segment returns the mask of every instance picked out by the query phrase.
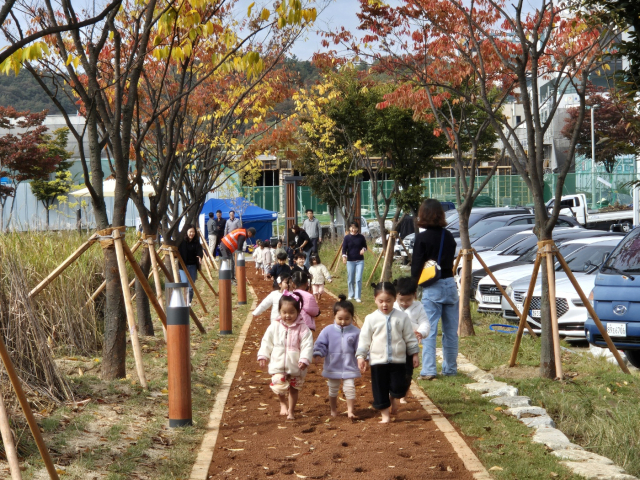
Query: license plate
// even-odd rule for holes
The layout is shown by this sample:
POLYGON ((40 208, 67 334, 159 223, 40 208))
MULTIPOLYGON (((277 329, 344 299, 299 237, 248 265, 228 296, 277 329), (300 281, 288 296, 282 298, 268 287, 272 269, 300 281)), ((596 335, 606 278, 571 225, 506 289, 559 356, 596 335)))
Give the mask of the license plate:
POLYGON ((607 323, 607 332, 610 337, 627 337, 626 327, 626 323, 607 323))
POLYGON ((485 303, 500 303, 500 296, 491 296, 483 295, 482 297, 482 301, 485 303))
POLYGON ((541 316, 541 311, 539 310, 530 310, 530 316, 533 318, 540 318, 541 316))

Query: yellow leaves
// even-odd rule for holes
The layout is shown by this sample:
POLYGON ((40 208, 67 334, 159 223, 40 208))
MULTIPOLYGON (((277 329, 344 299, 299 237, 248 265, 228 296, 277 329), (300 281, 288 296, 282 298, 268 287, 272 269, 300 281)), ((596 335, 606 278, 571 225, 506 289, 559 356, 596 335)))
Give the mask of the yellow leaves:
POLYGON ((255 3, 256 2, 253 2, 248 6, 247 15, 249 18, 251 15, 252 8, 254 7, 255 3))
POLYGON ((261 20, 266 21, 268 21, 270 17, 270 12, 268 9, 264 8, 262 9, 260 16, 261 20))
POLYGON ((17 50, 0 65, 0 73, 7 75, 12 72, 17 76, 22 66, 23 62, 33 60, 37 60, 50 53, 47 44, 44 42, 34 42, 34 43, 26 47, 17 50))

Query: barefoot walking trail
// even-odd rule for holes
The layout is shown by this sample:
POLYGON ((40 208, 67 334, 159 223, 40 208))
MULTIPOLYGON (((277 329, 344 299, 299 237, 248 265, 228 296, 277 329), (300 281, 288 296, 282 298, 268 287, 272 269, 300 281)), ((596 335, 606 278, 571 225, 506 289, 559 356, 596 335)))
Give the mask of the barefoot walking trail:
MULTIPOLYGON (((347 419, 345 400, 341 392, 338 399, 338 417, 331 417, 326 379, 322 375, 322 364, 311 364, 300 394, 294 421, 281 416, 278 398, 269 387, 271 375, 257 364, 257 354, 262 337, 270 322, 270 312, 266 312, 253 320, 249 328, 236 373, 221 421, 219 433, 209 471, 209 478, 330 478, 379 480, 398 479, 472 479, 455 450, 416 398, 411 396, 388 425, 378 424, 380 415, 371 405, 373 399, 369 372, 356 381, 357 400, 355 410, 356 420, 347 419)), ((314 337, 327 325, 333 322, 333 298, 325 294, 320 302, 320 316, 316 319, 317 327, 314 337)), ((259 301, 271 292, 271 283, 256 275, 252 268, 247 268, 247 273, 259 301)), ((361 317, 370 312, 358 311, 361 317)))

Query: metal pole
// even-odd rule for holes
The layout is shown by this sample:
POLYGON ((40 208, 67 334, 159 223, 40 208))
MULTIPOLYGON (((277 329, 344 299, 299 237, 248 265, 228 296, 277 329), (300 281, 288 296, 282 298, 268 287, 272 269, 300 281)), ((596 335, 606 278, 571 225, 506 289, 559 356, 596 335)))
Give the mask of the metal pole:
POLYGON ((246 278, 246 272, 244 254, 241 250, 237 252, 236 267, 237 291, 237 301, 238 305, 246 305, 247 301, 246 278))
POLYGON ((190 331, 189 326, 188 283, 169 283, 165 285, 167 292, 167 305, 166 309, 167 319, 167 363, 169 418, 169 424, 171 428, 188 426, 192 425, 191 371, 190 352, 190 331))
POLYGON ((595 182, 596 174, 595 151, 595 141, 594 118, 594 114, 595 106, 591 106, 590 112, 591 118, 591 133, 592 155, 591 179, 592 201, 592 208, 595 208, 596 202, 596 180, 595 182))
POLYGON ((220 334, 225 335, 232 334, 232 301, 231 280, 232 278, 231 263, 230 259, 226 258, 221 261, 219 273, 219 324, 220 334))

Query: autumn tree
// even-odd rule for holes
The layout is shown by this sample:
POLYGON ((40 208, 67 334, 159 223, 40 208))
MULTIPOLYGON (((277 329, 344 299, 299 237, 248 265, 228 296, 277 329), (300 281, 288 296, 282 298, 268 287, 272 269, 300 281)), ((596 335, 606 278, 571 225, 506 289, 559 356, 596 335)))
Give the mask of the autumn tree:
MULTIPOLYGON (((590 87, 586 101, 586 106, 590 108, 596 108, 594 117, 595 151, 596 162, 602 164, 609 174, 613 173, 617 162, 620 155, 637 155, 640 151, 640 118, 634 102, 630 102, 626 95, 615 88, 607 91, 590 87)), ((578 133, 578 142, 576 148, 576 153, 590 158, 592 153, 591 122, 590 116, 586 116, 578 133)), ((570 140, 572 134, 576 128, 576 124, 579 114, 579 108, 570 108, 562 132, 565 137, 570 140)))
POLYGON ((42 138, 43 142, 42 145, 46 152, 46 156, 55 158, 59 160, 54 175, 53 179, 48 178, 36 179, 30 183, 30 187, 36 199, 42 203, 45 209, 46 221, 45 225, 47 230, 50 228, 50 210, 53 204, 59 197, 64 196, 71 190, 72 182, 72 177, 70 172, 68 171, 72 164, 69 160, 72 152, 66 151, 68 135, 68 129, 63 128, 54 131, 52 135, 48 134, 43 134, 42 138))
MULTIPOLYGON (((44 135, 47 129, 43 124, 47 112, 33 113, 26 111, 20 112, 11 107, 0 107, 0 128, 11 132, 0 137, 0 177, 10 178, 11 186, 3 186, 0 190, 0 230, 4 232, 4 208, 8 199, 14 197, 16 188, 21 182, 29 180, 46 179, 56 168, 63 158, 56 155, 52 155, 44 145, 45 141, 44 135), (23 131, 13 133, 14 128, 23 131)), ((13 210, 13 201, 11 210, 13 210)))

